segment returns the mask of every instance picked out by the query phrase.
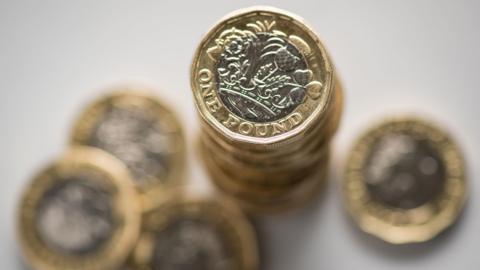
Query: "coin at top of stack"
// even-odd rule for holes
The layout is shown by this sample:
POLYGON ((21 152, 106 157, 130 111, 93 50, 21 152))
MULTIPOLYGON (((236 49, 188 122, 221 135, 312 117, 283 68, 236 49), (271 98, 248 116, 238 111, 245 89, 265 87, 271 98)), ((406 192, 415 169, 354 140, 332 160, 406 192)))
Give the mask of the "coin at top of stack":
POLYGON ((125 163, 131 173, 136 187, 142 192, 152 196, 166 187, 181 182, 183 170, 185 150, 183 133, 180 124, 172 110, 154 96, 142 90, 143 88, 125 86, 112 89, 111 93, 94 101, 84 109, 75 124, 71 136, 71 144, 76 145, 86 145, 102 149, 112 154, 125 163))
POLYGON ((416 118, 405 117, 392 119, 372 128, 361 137, 354 146, 347 163, 344 181, 344 191, 346 206, 350 213, 361 229, 386 241, 395 244, 401 244, 428 241, 454 223, 461 212, 467 195, 467 187, 465 175, 465 166, 462 154, 458 147, 452 139, 445 131, 433 124, 416 118))
POLYGON ((326 175, 330 139, 336 131, 341 115, 343 100, 342 91, 331 62, 323 46, 314 32, 297 16, 273 8, 256 7, 235 12, 223 19, 212 28, 201 42, 195 54, 191 71, 191 86, 202 122, 202 131, 199 145, 201 154, 215 184, 223 191, 230 195, 248 210, 263 212, 281 211, 295 206, 316 194, 326 175))

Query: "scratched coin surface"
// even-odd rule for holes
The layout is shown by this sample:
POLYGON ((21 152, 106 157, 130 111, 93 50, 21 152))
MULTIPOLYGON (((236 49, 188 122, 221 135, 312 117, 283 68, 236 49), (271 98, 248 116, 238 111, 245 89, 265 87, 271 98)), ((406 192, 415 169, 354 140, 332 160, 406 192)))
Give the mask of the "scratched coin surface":
POLYGON ((153 96, 130 89, 117 89, 120 90, 94 102, 81 115, 74 128, 72 140, 74 144, 93 146, 104 150, 114 155, 127 165, 137 186, 143 189, 147 189, 153 185, 162 184, 168 184, 178 179, 178 174, 183 163, 184 147, 183 135, 180 125, 172 111, 163 105, 153 96))
POLYGON ((140 222, 139 207, 134 188, 127 170, 121 162, 112 156, 100 150, 86 147, 75 147, 64 156, 37 175, 27 189, 21 202, 19 225, 20 240, 27 261, 36 269, 113 269, 123 264, 127 255, 131 252, 139 234, 140 222))
POLYGON ((462 208, 466 195, 466 189, 464 171, 464 163, 460 152, 457 147, 445 132, 429 123, 416 119, 407 118, 389 121, 373 129, 361 138, 355 146, 347 165, 345 181, 345 193, 349 210, 363 229, 390 242, 397 243, 418 242, 428 240, 453 223, 462 208))
POLYGON ((220 21, 205 37, 196 51, 191 70, 191 83, 197 106, 203 119, 222 134, 232 139, 248 142, 264 141, 273 143, 285 140, 303 131, 307 126, 321 118, 333 94, 333 68, 324 49, 317 36, 297 16, 272 8, 255 8, 240 11, 220 21))
POLYGON ((257 269, 256 243, 250 224, 234 205, 213 199, 199 198, 188 198, 178 194, 174 194, 167 200, 158 205, 146 214, 141 237, 133 256, 133 269, 147 269, 158 270, 162 269, 181 270, 193 269, 204 270, 210 270, 257 269))

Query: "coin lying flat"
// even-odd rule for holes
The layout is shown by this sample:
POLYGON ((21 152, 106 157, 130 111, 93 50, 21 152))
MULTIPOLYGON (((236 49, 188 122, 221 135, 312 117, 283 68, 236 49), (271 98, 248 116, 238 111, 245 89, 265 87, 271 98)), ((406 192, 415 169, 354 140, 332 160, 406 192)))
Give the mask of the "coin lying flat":
POLYGON ((189 269, 208 270, 249 270, 258 269, 258 255, 256 239, 253 230, 245 217, 233 203, 221 199, 193 197, 180 192, 172 192, 161 199, 158 204, 145 213, 141 236, 133 255, 131 269, 154 270, 166 269, 177 270, 189 269))
POLYGON ((140 206, 128 171, 122 163, 112 156, 100 150, 86 147, 75 147, 63 157, 38 174, 29 185, 21 200, 19 222, 19 238, 27 261, 36 269, 46 270, 55 269, 116 269, 123 264, 138 238, 140 225, 140 206))
POLYGON ((111 94, 95 101, 85 109, 75 124, 72 134, 72 143, 100 148, 114 155, 127 165, 138 188, 143 191, 174 183, 180 179, 179 175, 184 161, 184 144, 183 133, 179 123, 172 111, 151 95, 127 87, 118 89, 111 94))
POLYGON ((207 123, 230 139, 240 142, 269 144, 281 142, 305 131, 306 127, 315 123, 322 117, 333 94, 334 82, 333 68, 323 47, 314 32, 294 15, 275 9, 262 7, 239 11, 218 23, 201 42, 194 57, 191 73, 191 85, 200 114, 207 123))
POLYGON ((392 243, 422 242, 431 239, 453 223, 461 212, 466 196, 465 164, 458 148, 452 140, 444 131, 433 125, 424 121, 406 118, 389 121, 374 128, 361 137, 354 147, 347 163, 344 187, 347 208, 363 230, 392 243))

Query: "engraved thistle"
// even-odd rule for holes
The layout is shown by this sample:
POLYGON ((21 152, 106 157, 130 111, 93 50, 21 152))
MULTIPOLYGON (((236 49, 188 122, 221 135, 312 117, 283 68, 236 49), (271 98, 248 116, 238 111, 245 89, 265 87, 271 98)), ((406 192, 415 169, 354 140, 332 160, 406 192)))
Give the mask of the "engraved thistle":
POLYGON ((266 122, 278 120, 292 112, 297 106, 301 104, 307 95, 311 98, 316 99, 321 95, 322 85, 319 81, 313 80, 313 73, 308 67, 305 59, 311 52, 309 45, 300 37, 293 35, 288 36, 284 32, 273 29, 276 21, 258 21, 246 25, 248 30, 233 28, 223 31, 215 41, 216 45, 209 48, 207 52, 212 59, 216 61, 217 72, 216 77, 218 93, 227 108, 240 117, 256 122, 266 122))

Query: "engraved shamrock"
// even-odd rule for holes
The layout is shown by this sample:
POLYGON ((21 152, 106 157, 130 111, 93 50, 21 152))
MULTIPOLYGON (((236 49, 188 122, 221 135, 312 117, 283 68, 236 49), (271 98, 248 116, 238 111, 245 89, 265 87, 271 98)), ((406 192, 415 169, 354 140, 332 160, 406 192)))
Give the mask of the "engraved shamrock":
POLYGON ((301 102, 305 96, 305 92, 310 98, 315 99, 319 98, 322 93, 322 85, 319 81, 313 80, 312 82, 313 74, 311 70, 305 69, 307 70, 296 70, 293 75, 293 79, 295 83, 291 84, 297 86, 291 90, 289 94, 292 102, 297 103, 301 102))

